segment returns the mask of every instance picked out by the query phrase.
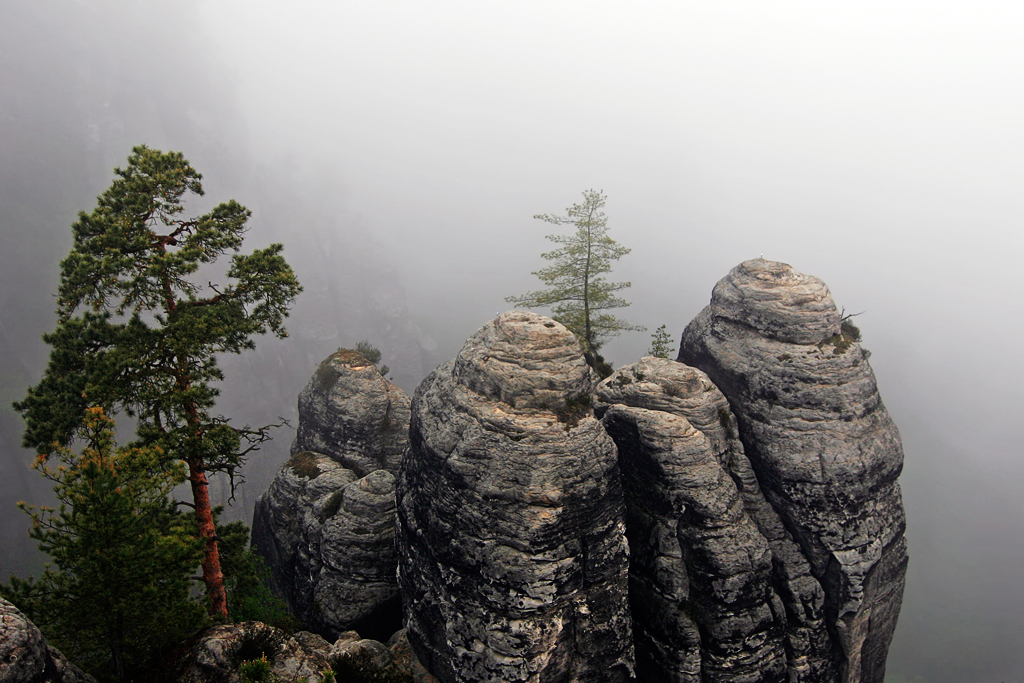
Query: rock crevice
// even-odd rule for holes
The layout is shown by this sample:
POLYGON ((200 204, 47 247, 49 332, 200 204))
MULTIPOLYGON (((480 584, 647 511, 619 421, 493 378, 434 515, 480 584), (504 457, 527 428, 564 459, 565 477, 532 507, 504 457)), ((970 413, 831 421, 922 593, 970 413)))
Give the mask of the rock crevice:
POLYGON ((627 527, 631 550, 630 583, 638 666, 643 681, 830 681, 830 644, 823 620, 823 592, 762 493, 738 436, 736 421, 724 396, 702 371, 667 359, 648 357, 620 369, 598 386, 597 396, 604 412, 603 422, 619 447, 627 504, 627 527))

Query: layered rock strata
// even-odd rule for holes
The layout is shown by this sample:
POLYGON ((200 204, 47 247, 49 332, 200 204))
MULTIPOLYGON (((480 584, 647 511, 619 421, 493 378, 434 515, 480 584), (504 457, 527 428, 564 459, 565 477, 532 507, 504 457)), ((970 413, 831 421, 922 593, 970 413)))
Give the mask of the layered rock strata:
POLYGON ((633 649, 627 598, 627 546, 624 531, 624 511, 615 446, 589 408, 595 379, 574 336, 558 323, 533 313, 515 311, 501 315, 472 335, 454 361, 442 365, 422 382, 413 400, 409 450, 398 479, 398 542, 401 585, 409 642, 427 669, 443 683, 621 681, 632 679, 633 649))
POLYGON ((627 505, 627 533, 630 544, 630 589, 639 679, 652 682, 743 681, 831 681, 830 642, 823 621, 823 592, 762 493, 738 437, 735 420, 723 395, 703 372, 672 360, 648 357, 622 368, 600 384, 597 391, 605 426, 617 443, 627 505))
MULTIPOLYGON (((785 264, 758 259, 740 264, 715 286, 710 304, 689 324, 684 333, 678 360, 704 370, 729 400, 738 421, 740 437, 764 494, 825 592, 825 619, 835 646, 839 680, 848 683, 880 683, 902 596, 906 566, 905 518, 897 479, 904 459, 898 432, 880 400, 873 373, 853 327, 844 326, 827 287, 819 279, 799 273, 785 264)), ((791 552, 783 564, 798 560, 791 552)))
POLYGON ((307 451, 326 454, 361 477, 380 468, 396 475, 406 446, 410 413, 410 399, 406 393, 383 377, 377 368, 356 351, 340 349, 321 363, 298 398, 299 420, 296 437, 291 448, 291 454, 307 451))
POLYGON ((300 397, 298 434, 291 458, 256 504, 253 522, 253 545, 270 566, 273 589, 307 628, 332 638, 352 628, 376 640, 385 640, 401 626, 401 609, 397 581, 397 558, 394 545, 396 459, 405 445, 397 436, 408 430, 409 400, 405 393, 385 380, 370 363, 354 352, 340 351, 323 362, 300 397), (301 444, 317 446, 322 452, 296 449, 301 444))

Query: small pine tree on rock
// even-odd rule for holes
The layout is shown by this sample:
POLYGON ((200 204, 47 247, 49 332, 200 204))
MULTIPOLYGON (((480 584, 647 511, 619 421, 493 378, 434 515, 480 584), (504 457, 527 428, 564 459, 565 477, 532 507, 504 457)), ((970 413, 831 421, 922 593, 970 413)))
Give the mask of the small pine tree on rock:
POLYGON ((606 312, 611 309, 626 307, 630 304, 615 293, 632 285, 628 282, 608 282, 604 276, 612 270, 612 263, 631 251, 608 236, 607 219, 602 209, 606 201, 603 192, 588 190, 583 193, 584 201, 569 208, 565 217, 546 214, 537 215, 533 217, 555 225, 575 225, 575 232, 568 235, 553 234, 546 237, 560 247, 541 256, 554 264, 534 273, 548 288, 521 295, 507 297, 505 301, 528 308, 549 307, 553 318, 564 325, 577 336, 591 364, 603 363, 598 351, 609 338, 623 331, 644 330, 606 312))
POLYGON ((672 350, 672 339, 667 330, 664 324, 657 328, 653 334, 650 348, 647 355, 663 358, 668 358, 672 350))

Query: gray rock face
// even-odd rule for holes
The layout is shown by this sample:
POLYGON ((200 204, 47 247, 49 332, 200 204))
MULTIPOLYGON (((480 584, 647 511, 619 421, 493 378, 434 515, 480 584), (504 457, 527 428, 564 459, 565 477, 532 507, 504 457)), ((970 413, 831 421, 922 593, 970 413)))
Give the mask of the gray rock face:
POLYGON ((274 589, 306 627, 330 638, 353 628, 382 641, 401 626, 401 610, 397 579, 397 559, 394 546, 395 480, 392 471, 408 437, 398 438, 408 430, 409 398, 354 352, 339 351, 324 361, 300 397, 300 420, 292 457, 254 506, 253 545, 271 568, 274 589), (301 443, 317 445, 325 452, 303 451, 296 446, 301 443))
POLYGON ((96 683, 94 678, 67 661, 61 653, 49 645, 39 630, 24 614, 8 601, 0 598, 0 683, 96 683))
POLYGON ((355 474, 324 454, 297 453, 281 470, 267 492, 257 500, 253 524, 253 544, 270 566, 274 589, 306 627, 330 638, 350 629, 359 628, 376 638, 385 638, 401 625, 396 571, 397 560, 394 548, 395 478, 383 469, 356 480, 355 474))
POLYGON ((630 680, 634 662, 627 598, 627 547, 624 532, 624 509, 614 444, 591 413, 589 395, 596 381, 574 337, 561 324, 532 313, 514 311, 500 316, 471 336, 456 359, 441 366, 421 384, 414 398, 409 450, 398 479, 398 541, 401 585, 409 643, 429 671, 444 683, 612 681, 630 680))
MULTIPOLYGON (((705 371, 728 399, 738 420, 740 436, 761 488, 784 527, 771 533, 791 535, 825 594, 825 619, 835 648, 839 679, 845 683, 880 683, 902 596, 906 566, 905 520, 897 478, 904 460, 898 432, 882 403, 866 355, 850 334, 842 335, 839 316, 826 285, 816 278, 797 273, 788 265, 759 259, 738 265, 714 289, 711 304, 690 323, 683 336, 679 360, 705 371)), ((794 552, 776 552, 774 557, 786 575, 800 562, 794 552)))
POLYGON ((355 351, 339 350, 323 361, 299 397, 299 422, 296 438, 291 449, 292 454, 307 451, 326 454, 361 477, 379 468, 397 474, 407 441, 410 401, 406 393, 385 379, 376 368, 355 351))
POLYGON ((823 623, 823 592, 761 492, 738 437, 735 420, 723 395, 702 371, 671 360, 648 357, 620 369, 598 386, 597 398, 609 407, 602 420, 617 444, 627 504, 627 533, 631 547, 630 586, 639 679, 647 681, 830 681, 830 642, 823 623), (789 567, 777 558, 795 552, 796 563, 789 567))

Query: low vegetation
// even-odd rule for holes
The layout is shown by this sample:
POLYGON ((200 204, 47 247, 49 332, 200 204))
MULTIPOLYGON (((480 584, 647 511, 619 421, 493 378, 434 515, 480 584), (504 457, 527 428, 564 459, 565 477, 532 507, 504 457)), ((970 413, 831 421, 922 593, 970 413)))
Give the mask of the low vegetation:
POLYGON ((565 425, 567 431, 577 426, 582 419, 593 414, 593 400, 590 394, 579 394, 581 395, 567 397, 566 399, 555 406, 554 412, 559 422, 565 425))
POLYGON ((850 319, 854 314, 842 315, 841 322, 840 333, 832 335, 818 343, 818 347, 824 350, 825 346, 832 345, 834 355, 840 355, 846 352, 853 344, 861 341, 861 332, 858 326, 850 319))

